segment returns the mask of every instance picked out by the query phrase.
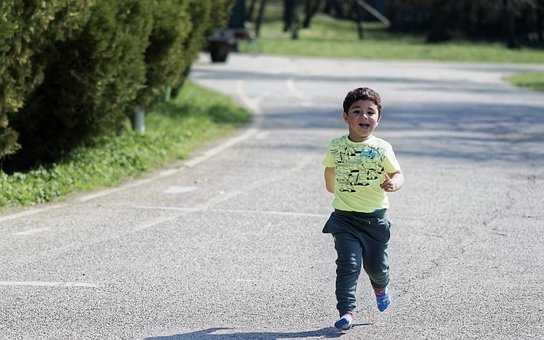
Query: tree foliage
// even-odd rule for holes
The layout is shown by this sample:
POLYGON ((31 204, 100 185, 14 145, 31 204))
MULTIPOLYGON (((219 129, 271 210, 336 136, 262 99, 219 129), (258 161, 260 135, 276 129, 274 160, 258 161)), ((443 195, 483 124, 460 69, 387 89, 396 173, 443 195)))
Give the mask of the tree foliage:
POLYGON ((450 1, 440 0, 391 0, 386 2, 386 14, 391 19, 393 31, 419 31, 426 32, 430 42, 447 40, 456 37, 461 37, 479 39, 499 39, 507 41, 509 45, 516 45, 517 43, 532 44, 544 43, 543 34, 544 0, 500 0, 496 1, 486 0, 473 1, 469 0, 450 1))
POLYGON ((163 95, 164 87, 182 83, 187 70, 204 43, 206 33, 214 26, 225 22, 231 0, 10 0, 1 0, 0 5, 0 114, 0 155, 4 168, 24 168, 39 162, 53 162, 75 146, 92 141, 98 135, 118 132, 123 127, 128 114, 138 105, 149 106, 159 97, 163 95))

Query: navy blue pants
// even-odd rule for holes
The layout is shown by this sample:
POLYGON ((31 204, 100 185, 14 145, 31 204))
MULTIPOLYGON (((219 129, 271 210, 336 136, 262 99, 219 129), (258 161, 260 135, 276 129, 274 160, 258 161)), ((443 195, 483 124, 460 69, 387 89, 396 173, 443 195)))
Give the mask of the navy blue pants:
POLYGON ((337 254, 336 285, 337 308, 340 316, 356 308, 356 285, 362 267, 368 275, 373 289, 385 288, 389 282, 388 242, 390 238, 390 223, 384 215, 386 210, 379 210, 371 214, 335 210, 329 218, 323 230, 324 233, 329 233, 333 235, 337 254))

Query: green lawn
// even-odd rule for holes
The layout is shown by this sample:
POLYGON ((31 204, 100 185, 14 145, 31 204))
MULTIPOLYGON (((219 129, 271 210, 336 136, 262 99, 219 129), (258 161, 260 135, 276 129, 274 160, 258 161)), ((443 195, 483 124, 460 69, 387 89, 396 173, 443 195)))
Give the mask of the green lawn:
POLYGON ((540 91, 544 91, 544 72, 536 72, 532 73, 524 73, 512 76, 506 79, 514 85, 529 88, 533 90, 540 91))
POLYGON ((326 57, 409 60, 430 60, 472 62, 529 63, 542 63, 544 59, 544 49, 539 50, 526 48, 512 50, 499 43, 456 41, 437 44, 427 44, 423 36, 403 34, 394 34, 387 31, 379 24, 374 23, 365 25, 365 38, 359 41, 355 23, 351 22, 335 20, 327 16, 319 15, 314 20, 310 29, 302 29, 298 40, 292 40, 289 33, 282 32, 282 23, 278 20, 271 20, 262 25, 261 36, 256 42, 241 44, 241 51, 251 53, 256 51, 267 54, 326 57))
POLYGON ((230 134, 239 126, 249 121, 249 112, 234 103, 231 99, 188 82, 178 97, 169 102, 160 104, 146 116, 146 133, 142 135, 136 134, 128 129, 119 136, 103 137, 96 141, 95 145, 79 148, 57 164, 47 167, 41 167, 25 173, 16 173, 8 175, 0 171, 0 208, 34 204, 46 202, 61 198, 71 193, 116 185, 127 179, 132 178, 176 160, 185 158, 194 149, 214 139, 230 134))

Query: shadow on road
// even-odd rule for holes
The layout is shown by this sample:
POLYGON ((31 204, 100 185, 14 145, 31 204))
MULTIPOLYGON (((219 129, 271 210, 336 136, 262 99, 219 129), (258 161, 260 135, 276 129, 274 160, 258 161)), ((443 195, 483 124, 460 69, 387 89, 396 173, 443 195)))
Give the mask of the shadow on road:
MULTIPOLYGON (((325 338, 338 338, 347 333, 340 332, 333 327, 327 327, 311 331, 291 332, 238 332, 218 334, 215 332, 234 330, 231 328, 210 328, 204 330, 167 336, 149 337, 144 340, 180 340, 197 339, 210 340, 233 339, 259 339, 270 340, 290 338, 322 337, 325 338)), ((369 326, 371 323, 356 323, 353 327, 369 326)))
POLYGON ((420 86, 424 87, 426 91, 441 91, 444 89, 452 90, 456 92, 498 94, 500 95, 512 93, 510 88, 502 86, 494 86, 476 81, 471 81, 466 79, 460 80, 426 79, 411 77, 388 77, 351 75, 314 75, 289 72, 281 72, 277 73, 250 71, 230 70, 225 69, 221 70, 214 69, 212 70, 200 69, 193 72, 198 75, 198 79, 207 80, 214 80, 218 79, 222 80, 271 81, 283 82, 290 78, 295 81, 317 83, 323 82, 334 83, 351 83, 355 82, 374 83, 392 83, 401 84, 404 86, 420 86))
MULTIPOLYGON (((443 103, 407 103, 403 105, 386 105, 382 125, 377 131, 377 136, 383 136, 395 146, 399 153, 423 157, 430 157, 476 161, 544 161, 544 109, 528 105, 441 102, 443 103)), ((323 107, 315 109, 299 108, 294 110, 292 106, 266 113, 261 129, 279 129, 287 131, 301 129, 346 129, 337 108, 323 107)), ((325 146, 312 144, 304 145, 295 145, 286 143, 280 146, 287 148, 291 147, 321 150, 325 146)))

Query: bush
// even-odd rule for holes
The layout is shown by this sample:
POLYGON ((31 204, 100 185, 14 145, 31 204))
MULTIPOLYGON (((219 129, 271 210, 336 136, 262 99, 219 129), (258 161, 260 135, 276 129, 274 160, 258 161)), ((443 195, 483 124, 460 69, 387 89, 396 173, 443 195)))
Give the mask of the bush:
POLYGON ((135 104, 145 108, 149 107, 155 101, 160 98, 167 86, 173 87, 182 81, 183 76, 183 72, 189 65, 192 59, 186 58, 186 52, 184 48, 184 43, 189 35, 191 29, 194 25, 188 9, 189 1, 185 0, 162 0, 160 6, 155 5, 153 9, 153 27, 149 39, 149 45, 145 52, 145 61, 147 66, 145 86, 141 88, 135 104))
POLYGON ((18 135, 12 128, 8 127, 8 114, 18 111, 24 104, 28 95, 43 81, 45 67, 47 63, 46 53, 54 40, 60 41, 69 37, 80 28, 87 18, 85 7, 92 5, 93 1, 63 0, 50 0, 46 6, 42 1, 1 0, 0 5, 0 56, 0 118, 0 159, 17 151, 20 147, 16 140, 18 135))
POLYGON ((148 45, 147 38, 151 29, 151 16, 145 2, 136 0, 119 0, 115 1, 101 1, 90 8, 89 18, 79 32, 73 36, 63 40, 55 40, 47 50, 45 57, 47 62, 42 83, 27 97, 25 105, 12 119, 12 125, 19 132, 22 151, 18 156, 10 160, 17 168, 25 168, 37 162, 46 163, 55 161, 63 152, 81 144, 100 134, 111 132, 119 128, 125 119, 124 114, 127 107, 136 96, 145 78, 145 66, 143 54, 148 45))
POLYGON ((214 25, 225 20, 231 0, 67 0, 35 1, 3 0, 0 5, 0 55, 4 61, 0 67, 0 157, 3 161, 4 170, 11 171, 29 168, 37 164, 54 162, 75 147, 91 143, 98 136, 117 133, 125 126, 127 115, 137 105, 148 107, 161 97, 165 86, 175 86, 182 83, 191 64, 204 43, 204 35, 214 25))

